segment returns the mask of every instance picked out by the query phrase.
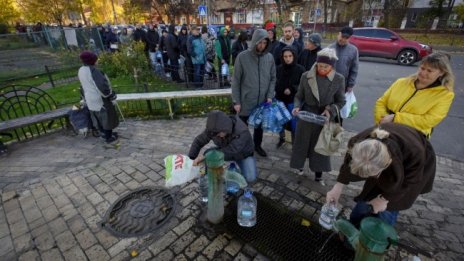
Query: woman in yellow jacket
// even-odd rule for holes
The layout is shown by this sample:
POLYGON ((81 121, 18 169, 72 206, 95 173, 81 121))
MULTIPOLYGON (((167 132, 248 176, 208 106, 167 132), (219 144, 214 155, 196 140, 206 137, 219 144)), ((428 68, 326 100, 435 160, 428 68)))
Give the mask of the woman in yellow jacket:
POLYGON ((450 107, 454 98, 453 85, 454 87, 454 76, 450 64, 450 55, 438 52, 425 57, 420 64, 417 73, 405 78, 401 78, 391 85, 389 89, 377 100, 374 111, 375 123, 377 124, 391 122, 399 123, 410 126, 422 132, 429 139, 432 132, 432 128, 439 124, 447 115, 450 107))

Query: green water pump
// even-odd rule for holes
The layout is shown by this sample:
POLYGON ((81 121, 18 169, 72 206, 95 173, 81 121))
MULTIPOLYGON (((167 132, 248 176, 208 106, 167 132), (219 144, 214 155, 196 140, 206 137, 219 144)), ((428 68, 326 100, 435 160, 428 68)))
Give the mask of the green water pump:
POLYGON ((334 225, 334 230, 337 232, 342 233, 355 250, 355 261, 383 261, 388 248, 392 242, 398 242, 398 236, 396 231, 391 225, 387 224, 380 219, 375 217, 366 217, 361 221, 360 230, 356 229, 348 220, 342 219, 337 220, 334 225))

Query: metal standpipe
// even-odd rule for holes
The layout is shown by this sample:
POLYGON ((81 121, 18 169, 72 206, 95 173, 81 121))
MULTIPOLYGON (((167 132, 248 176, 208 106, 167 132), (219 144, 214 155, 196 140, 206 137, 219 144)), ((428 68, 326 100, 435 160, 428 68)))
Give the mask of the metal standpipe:
POLYGON ((221 222, 223 218, 224 214, 223 188, 224 184, 224 154, 221 152, 216 150, 212 150, 205 154, 208 178, 208 196, 207 215, 207 219, 210 223, 217 224, 221 222))

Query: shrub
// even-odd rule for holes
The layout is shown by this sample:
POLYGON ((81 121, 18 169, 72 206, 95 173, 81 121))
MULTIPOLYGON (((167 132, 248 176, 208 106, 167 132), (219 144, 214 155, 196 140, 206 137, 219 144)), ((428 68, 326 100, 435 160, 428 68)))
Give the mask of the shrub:
POLYGON ((0 34, 8 34, 9 32, 9 28, 7 24, 1 23, 0 24, 0 34))

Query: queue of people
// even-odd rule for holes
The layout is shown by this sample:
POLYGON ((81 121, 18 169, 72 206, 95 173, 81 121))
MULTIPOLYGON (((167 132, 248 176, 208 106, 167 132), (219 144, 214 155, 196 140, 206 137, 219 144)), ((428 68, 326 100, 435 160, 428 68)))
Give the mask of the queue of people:
MULTIPOLYGON (((299 40, 302 36, 301 32, 296 33, 293 24, 286 23, 283 27, 284 38, 277 42, 275 28, 256 29, 249 44, 243 38, 232 44, 227 36, 228 32, 224 27, 215 43, 204 28, 192 27, 189 33, 183 27, 180 34, 176 34, 173 25, 160 38, 158 47, 167 50, 170 59, 177 60, 180 51, 190 57, 194 70, 193 81, 200 84, 205 64, 217 57, 218 66, 228 65, 234 60, 234 72, 231 83, 234 116, 229 116, 220 111, 209 112, 205 130, 194 141, 190 149, 189 156, 197 166, 204 158, 201 149, 211 140, 225 155, 226 160, 236 161, 248 182, 254 182, 259 175, 257 171, 255 153, 264 158, 269 154, 262 148, 263 130, 260 125, 255 126, 252 136, 247 127, 248 119, 253 109, 265 103, 271 103, 273 98, 283 102, 295 117, 300 111, 304 111, 325 116, 328 122, 342 123, 339 112, 345 104, 345 93, 353 91, 358 73, 359 56, 356 47, 348 42, 354 30, 349 27, 342 28, 338 34, 336 42, 325 48, 321 47, 322 37, 316 33, 308 35, 304 48, 299 40), (209 48, 215 48, 215 57, 210 52, 209 48)), ((451 68, 449 55, 438 52, 425 57, 420 63, 417 72, 413 75, 398 79, 377 101, 374 110, 374 126, 361 132, 349 140, 347 151, 335 185, 327 193, 327 201, 338 202, 344 186, 351 182, 366 181, 361 192, 355 199, 357 203, 351 214, 351 222, 357 225, 364 216, 375 215, 391 225, 395 223, 400 211, 410 208, 419 195, 432 190, 435 173, 435 153, 429 141, 434 127, 446 117, 454 98, 454 76, 451 68)), ((323 127, 315 123, 295 119, 286 126, 292 137, 292 149, 289 167, 300 175, 305 175, 304 166, 307 159, 315 181, 325 187, 323 173, 332 170, 330 158, 315 151, 315 146, 323 127)), ((87 78, 100 76, 92 74, 92 65, 86 64, 82 69, 81 83, 87 78)), ((96 106, 93 114, 98 124, 102 114, 96 106)), ((277 149, 284 143, 284 134, 280 133, 277 149)), ((105 125, 101 125, 106 138, 111 140, 105 125)))

